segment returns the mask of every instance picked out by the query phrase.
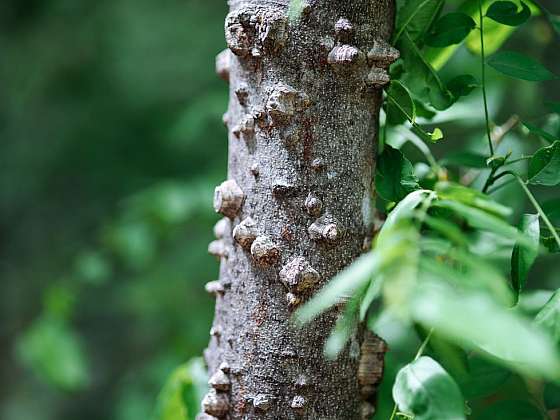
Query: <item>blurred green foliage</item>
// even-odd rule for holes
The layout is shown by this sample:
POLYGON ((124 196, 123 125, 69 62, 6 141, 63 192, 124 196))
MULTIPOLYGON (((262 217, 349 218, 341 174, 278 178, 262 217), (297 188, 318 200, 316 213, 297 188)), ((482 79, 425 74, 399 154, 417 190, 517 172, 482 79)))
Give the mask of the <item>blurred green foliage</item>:
POLYGON ((211 209, 211 190, 224 176, 227 144, 221 118, 227 102, 227 86, 213 74, 214 56, 224 47, 223 26, 226 2, 123 0, 78 1, 74 0, 7 0, 0 2, 0 275, 2 286, 0 297, 0 418, 7 420, 96 419, 134 420, 151 418, 161 388, 170 372, 206 347, 213 304, 202 285, 217 276, 217 263, 205 252, 215 217, 211 209))
MULTIPOLYGON (((167 419, 166 407, 193 407, 190 390, 203 382, 200 364, 184 362, 200 354, 207 342, 213 302, 205 293, 202 285, 217 275, 217 263, 205 253, 215 218, 210 205, 211 188, 225 176, 226 144, 221 118, 226 106, 227 89, 214 74, 214 55, 224 47, 223 22, 227 7, 225 1, 173 0, 101 0, 94 2, 74 0, 5 0, 0 3, 0 272, 3 287, 0 296, 0 418, 7 420, 167 419)), ((547 111, 547 101, 559 101, 556 81, 537 84, 505 79, 489 68, 487 76, 492 121, 502 124, 515 113, 526 125, 515 129, 501 142, 498 152, 522 154, 547 143, 532 125, 558 136, 560 119, 547 111)), ((456 150, 468 150, 472 161, 485 154, 483 113, 478 93, 467 96, 429 122, 442 128, 446 139, 430 146, 437 160, 456 150)), ((390 344, 384 385, 380 397, 379 418, 388 418, 392 406, 391 388, 399 368, 412 359, 419 345, 416 332, 385 312, 375 320, 375 328, 390 344)), ((536 18, 513 34, 504 47, 531 55, 556 74, 560 74, 557 37, 544 19, 536 18)), ((479 81, 478 39, 471 34, 464 45, 425 52, 447 84, 458 74, 470 73, 479 81), (450 53, 454 58, 443 66, 450 53)), ((526 293, 521 296, 520 308, 534 316, 551 295, 538 289, 558 289, 555 257, 545 256, 532 268, 526 293)), ((494 365, 491 377, 485 376, 473 388, 483 393, 488 382, 503 384, 504 394, 527 390, 520 377, 494 365)), ((529 208, 518 186, 511 184, 494 195, 514 209, 516 218, 529 208)), ((390 134, 390 143, 416 162, 424 158, 399 130, 390 134)), ((556 224, 560 223, 558 197, 544 189, 534 188, 545 209, 556 224)), ((505 267, 510 257, 481 239, 476 245, 505 267)), ((558 407, 557 389, 547 389, 544 394, 549 407, 558 407)), ((511 400, 504 402, 502 411, 534 409, 511 400)), ((486 362, 471 358, 468 365, 474 373, 478 367, 488 376, 486 362)), ((485 31, 502 31, 505 40, 513 30, 489 24, 485 31)), ((541 1, 554 14, 560 13, 554 0, 541 1)), ((431 111, 412 103, 421 118, 431 111)), ((415 173, 422 173, 422 163, 415 164, 415 173)), ((452 372, 453 359, 446 368, 452 372)))

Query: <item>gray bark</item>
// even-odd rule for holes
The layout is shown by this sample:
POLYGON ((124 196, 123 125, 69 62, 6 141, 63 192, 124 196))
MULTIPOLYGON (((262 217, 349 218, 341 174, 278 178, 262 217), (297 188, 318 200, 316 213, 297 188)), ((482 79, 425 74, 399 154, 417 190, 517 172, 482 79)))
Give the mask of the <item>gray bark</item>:
POLYGON ((229 129, 229 155, 228 180, 216 188, 214 208, 225 216, 215 227, 216 238, 208 250, 221 259, 220 279, 207 285, 207 290, 217 296, 215 318, 205 356, 209 369, 211 388, 203 403, 201 418, 256 419, 359 419, 371 416, 376 388, 382 373, 384 342, 360 329, 336 361, 325 360, 322 349, 340 311, 334 309, 300 330, 289 323, 293 310, 367 249, 372 229, 374 153, 382 85, 388 82, 386 68, 399 54, 386 43, 393 28, 394 0, 308 0, 298 22, 287 21, 288 0, 230 0, 230 12, 226 19, 226 40, 229 48, 217 57, 217 73, 230 82, 230 106, 223 119, 229 129))

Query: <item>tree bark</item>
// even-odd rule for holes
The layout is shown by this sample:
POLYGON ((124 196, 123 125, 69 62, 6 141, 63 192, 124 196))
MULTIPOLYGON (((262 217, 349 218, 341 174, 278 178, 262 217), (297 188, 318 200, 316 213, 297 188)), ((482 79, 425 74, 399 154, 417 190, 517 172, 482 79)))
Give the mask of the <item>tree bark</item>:
POLYGON ((289 21, 287 15, 289 0, 231 0, 225 27, 228 48, 217 57, 217 73, 230 82, 230 102, 224 121, 229 129, 228 180, 216 188, 214 207, 225 216, 215 227, 216 240, 210 244, 209 251, 221 259, 220 280, 207 284, 207 290, 217 296, 215 317, 205 358, 209 368, 211 389, 203 401, 201 418, 254 419, 359 419, 371 417, 376 387, 382 372, 384 342, 360 329, 336 361, 325 360, 322 348, 339 314, 336 308, 300 330, 289 323, 293 310, 365 250, 371 237, 373 213, 372 203, 375 141, 382 86, 389 81, 386 68, 399 54, 386 43, 393 28, 394 0, 308 0, 298 20, 289 21))

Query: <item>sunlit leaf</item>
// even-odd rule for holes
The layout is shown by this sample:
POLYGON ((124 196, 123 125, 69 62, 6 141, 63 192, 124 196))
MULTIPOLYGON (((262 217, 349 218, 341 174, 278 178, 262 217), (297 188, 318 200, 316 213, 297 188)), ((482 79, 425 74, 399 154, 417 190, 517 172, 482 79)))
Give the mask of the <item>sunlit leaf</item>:
POLYGON ((457 183, 447 182, 440 182, 436 184, 435 189, 440 199, 456 201, 485 211, 493 214, 502 218, 509 217, 512 213, 512 209, 497 202, 487 195, 477 190, 462 185, 457 183))
POLYGON ((347 268, 336 276, 308 302, 297 310, 293 317, 300 326, 312 320, 333 305, 339 303, 345 298, 349 297, 359 288, 368 282, 380 267, 380 260, 375 252, 371 252, 360 257, 347 268))
POLYGON ((482 229, 511 240, 518 241, 522 243, 526 243, 530 242, 524 235, 511 225, 501 219, 478 208, 472 207, 456 201, 446 200, 442 200, 435 203, 434 206, 450 210, 464 218, 471 227, 478 229, 482 229))
POLYGON ((206 381, 206 370, 204 367, 204 363, 201 358, 195 358, 175 369, 168 378, 166 383, 158 396, 152 420, 189 420, 194 419, 199 410, 200 402, 207 386, 206 381))
POLYGON ((513 250, 511 260, 511 279, 514 292, 517 300, 520 292, 524 289, 528 274, 532 266, 538 255, 540 240, 539 214, 525 214, 522 218, 520 226, 520 230, 524 233, 529 240, 531 245, 527 243, 523 244, 516 243, 513 250))
POLYGON ((540 81, 553 80, 559 77, 552 73, 541 64, 532 58, 517 52, 509 51, 502 51, 493 55, 486 60, 487 64, 499 72, 513 78, 529 81, 540 81))
POLYGON ((519 12, 517 5, 510 1, 496 1, 490 5, 486 13, 487 17, 499 23, 510 26, 517 26, 522 24, 528 20, 531 15, 531 12, 528 6, 523 2, 521 2, 521 9, 519 12))
POLYGON ((443 419, 452 420, 465 419, 463 398, 458 386, 451 376, 433 359, 427 356, 423 356, 402 368, 397 375, 393 389, 393 398, 401 411, 411 416, 416 420, 439 420, 443 419))
POLYGON ((407 195, 390 213, 383 227, 383 230, 387 229, 387 230, 397 223, 398 221, 411 216, 415 208, 417 207, 433 193, 428 190, 417 190, 407 195))
POLYGON ((444 47, 462 42, 476 25, 473 19, 469 16, 460 12, 452 12, 443 16, 435 23, 430 31, 425 38, 427 45, 435 47, 444 47))
POLYGON ((483 350, 482 355, 531 377, 541 377, 554 380, 560 379, 560 357, 553 343, 545 333, 515 312, 494 302, 486 293, 472 290, 459 292, 443 282, 424 281, 414 293, 411 308, 413 318, 428 328, 433 328, 441 335, 452 341, 470 348, 483 350))
POLYGON ((361 293, 356 293, 346 305, 343 312, 339 317, 326 342, 325 341, 324 352, 325 356, 329 359, 334 360, 344 348, 349 339, 351 338, 355 331, 358 323, 358 316, 361 293))
POLYGON ((535 323, 547 330, 559 348, 560 348, 560 291, 557 290, 550 299, 535 317, 535 323))
POLYGON ((560 141, 556 141, 551 145, 538 150, 529 161, 528 174, 528 182, 531 184, 549 186, 554 186, 560 184, 560 141))

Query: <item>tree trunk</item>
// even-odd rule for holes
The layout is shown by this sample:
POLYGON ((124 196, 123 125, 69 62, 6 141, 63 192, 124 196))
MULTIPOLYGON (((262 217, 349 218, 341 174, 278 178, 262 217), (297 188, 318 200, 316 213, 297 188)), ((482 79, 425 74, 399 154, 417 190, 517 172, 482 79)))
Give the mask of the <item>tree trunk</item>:
POLYGON ((376 386, 382 371, 384 343, 360 329, 336 361, 325 360, 322 348, 339 314, 335 309, 300 330, 289 322, 294 309, 368 248, 372 230, 374 153, 382 85, 388 83, 387 67, 399 54, 386 43, 393 28, 394 0, 307 0, 297 21, 287 20, 288 0, 231 0, 225 27, 228 49, 217 56, 217 72, 230 83, 230 104, 224 120, 229 129, 229 159, 228 180, 216 188, 214 207, 225 216, 215 227, 217 240, 211 243, 208 251, 221 258, 220 279, 207 285, 207 290, 217 296, 215 318, 205 356, 209 368, 211 389, 203 401, 201 418, 254 419, 362 419, 371 416, 376 386))

